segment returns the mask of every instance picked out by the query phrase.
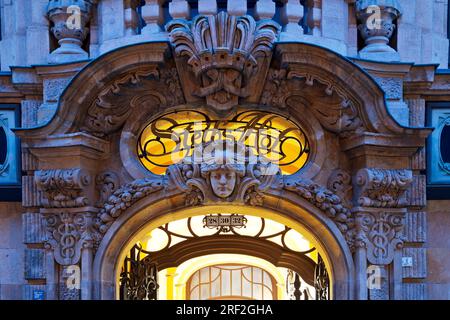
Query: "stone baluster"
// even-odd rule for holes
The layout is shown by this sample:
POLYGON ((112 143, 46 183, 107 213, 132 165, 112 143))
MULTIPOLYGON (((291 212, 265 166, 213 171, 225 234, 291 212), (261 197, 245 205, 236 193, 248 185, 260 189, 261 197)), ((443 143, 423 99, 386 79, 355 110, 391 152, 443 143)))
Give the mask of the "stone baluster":
POLYGON ((218 11, 217 1, 215 0, 199 0, 198 3, 198 8, 199 14, 204 15, 213 15, 217 13, 218 11))
POLYGON ((47 7, 47 17, 53 24, 52 31, 60 46, 50 54, 49 63, 61 63, 87 59, 89 54, 81 48, 89 30, 86 26, 90 20, 93 2, 86 0, 77 1, 75 0, 50 0, 47 7))
POLYGON ((227 10, 229 15, 238 16, 242 16, 246 14, 247 12, 247 1, 245 0, 228 0, 227 3, 227 10))
POLYGON ((304 10, 303 6, 300 2, 300 0, 287 0, 283 7, 281 11, 281 15, 282 23, 284 24, 283 31, 281 35, 281 40, 294 40, 299 38, 304 32, 302 26, 299 24, 302 19, 304 14, 304 10))
POLYGON ((393 48, 389 46, 389 42, 396 28, 395 21, 401 14, 398 0, 358 0, 356 3, 356 11, 359 22, 358 28, 362 37, 365 41, 366 46, 359 52, 359 57, 366 59, 385 61, 398 61, 400 57, 398 53, 393 48))
POLYGON ((142 34, 151 34, 158 33, 162 31, 161 26, 164 22, 163 11, 162 4, 166 1, 162 0, 145 0, 145 4, 142 8, 142 17, 147 25, 142 29, 142 34))
POLYGON ((321 31, 322 9, 322 0, 308 0, 308 6, 309 10, 308 14, 307 21, 308 24, 311 29, 311 35, 316 36, 321 36, 321 31))
POLYGON ((127 0, 125 3, 124 17, 125 29, 125 35, 127 36, 136 35, 139 24, 139 16, 137 11, 137 7, 139 3, 139 1, 135 0, 127 0))
POLYGON ((191 10, 188 1, 184 0, 171 0, 173 1, 169 3, 169 13, 172 17, 174 19, 184 19, 189 20, 190 16, 190 12, 191 10))
POLYGON ((268 19, 272 19, 275 14, 276 10, 275 3, 271 0, 258 0, 258 1, 255 6, 255 15, 256 19, 261 20, 268 19))

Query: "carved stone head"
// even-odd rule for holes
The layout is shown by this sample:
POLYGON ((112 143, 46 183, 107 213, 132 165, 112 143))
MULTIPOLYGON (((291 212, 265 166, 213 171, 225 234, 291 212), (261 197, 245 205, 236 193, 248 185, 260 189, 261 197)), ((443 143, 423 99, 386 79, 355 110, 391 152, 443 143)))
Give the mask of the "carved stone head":
POLYGON ((232 195, 235 189, 237 177, 236 176, 236 172, 225 167, 216 170, 211 172, 209 176, 212 190, 215 195, 221 198, 227 198, 232 195))
MULTIPOLYGON (((209 184, 214 195, 222 199, 229 198, 235 190, 240 178, 245 175, 245 157, 239 153, 231 152, 230 153, 220 148, 204 157, 203 162, 201 165, 201 174, 209 184)), ((221 145, 220 143, 212 143, 211 146, 214 146, 221 145)))

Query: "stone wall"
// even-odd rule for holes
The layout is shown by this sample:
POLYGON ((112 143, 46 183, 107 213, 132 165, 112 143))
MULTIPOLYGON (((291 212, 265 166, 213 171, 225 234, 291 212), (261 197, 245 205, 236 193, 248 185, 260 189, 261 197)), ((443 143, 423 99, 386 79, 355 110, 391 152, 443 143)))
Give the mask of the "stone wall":
POLYGON ((428 299, 432 300, 437 299, 447 300, 450 299, 450 231, 450 201, 428 201, 428 240, 427 244, 428 248, 427 252, 428 272, 427 280, 428 286, 428 299))
POLYGON ((399 21, 398 28, 398 51, 402 61, 409 62, 414 62, 418 64, 429 64, 433 63, 440 64, 440 68, 448 68, 448 57, 449 43, 447 37, 447 7, 448 1, 444 0, 399 0, 402 7, 402 16, 399 21))
POLYGON ((22 233, 22 226, 21 203, 2 203, 0 205, 0 300, 11 299, 22 299, 23 295, 24 273, 24 249, 22 233))

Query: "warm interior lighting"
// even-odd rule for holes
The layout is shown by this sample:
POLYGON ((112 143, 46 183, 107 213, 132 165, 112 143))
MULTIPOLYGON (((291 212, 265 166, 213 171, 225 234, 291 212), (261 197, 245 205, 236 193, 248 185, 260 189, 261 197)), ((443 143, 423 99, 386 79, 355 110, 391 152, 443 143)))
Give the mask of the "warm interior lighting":
POLYGON ((165 174, 167 167, 180 161, 193 154, 194 147, 205 145, 209 142, 222 140, 234 144, 238 143, 247 146, 254 155, 263 157, 273 163, 277 163, 282 173, 286 175, 294 174, 304 166, 308 159, 310 150, 308 141, 303 131, 291 121, 277 114, 260 111, 249 111, 241 112, 229 119, 219 120, 211 118, 206 114, 198 111, 187 110, 170 113, 162 116, 151 122, 143 131, 139 139, 137 151, 139 159, 146 168, 153 173, 160 175, 165 174))

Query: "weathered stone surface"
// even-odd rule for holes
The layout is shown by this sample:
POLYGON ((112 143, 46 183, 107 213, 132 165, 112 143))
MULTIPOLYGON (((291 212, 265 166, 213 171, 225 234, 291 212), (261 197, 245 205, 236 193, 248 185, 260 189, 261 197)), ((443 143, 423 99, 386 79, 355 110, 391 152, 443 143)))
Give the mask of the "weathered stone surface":
POLYGON ((27 284, 23 286, 23 300, 33 300, 37 299, 40 294, 40 292, 43 292, 44 294, 44 301, 46 298, 46 286, 44 285, 31 285, 27 284))
POLYGON ((412 184, 409 191, 409 202, 410 206, 415 207, 422 207, 426 206, 426 176, 424 175, 414 175, 412 184))
POLYGON ((34 249, 26 248, 25 251, 25 279, 30 280, 45 279, 45 249, 34 249))
POLYGON ((29 244, 40 243, 44 242, 46 238, 45 223, 41 214, 39 213, 26 213, 22 215, 23 242, 29 244))
POLYGON ((426 248, 403 248, 403 257, 412 258, 412 267, 403 267, 403 278, 422 279, 426 278, 427 274, 427 267, 426 248))
POLYGON ((402 291, 403 299, 406 300, 426 300, 427 298, 427 285, 423 283, 403 283, 402 287, 402 291))
POLYGON ((414 154, 411 159, 411 166, 413 170, 425 170, 426 168, 426 147, 422 147, 424 148, 420 148, 419 151, 414 154))
POLYGON ((419 212, 411 211, 406 214, 405 229, 404 231, 405 235, 405 241, 413 243, 422 243, 426 242, 427 236, 427 212, 419 212))
POLYGON ((36 207, 40 206, 40 202, 39 195, 35 181, 33 176, 23 176, 22 179, 22 203, 23 207, 36 207))
POLYGON ((42 103, 42 101, 38 100, 26 100, 22 101, 22 126, 26 128, 36 126, 38 122, 38 110, 42 103))

